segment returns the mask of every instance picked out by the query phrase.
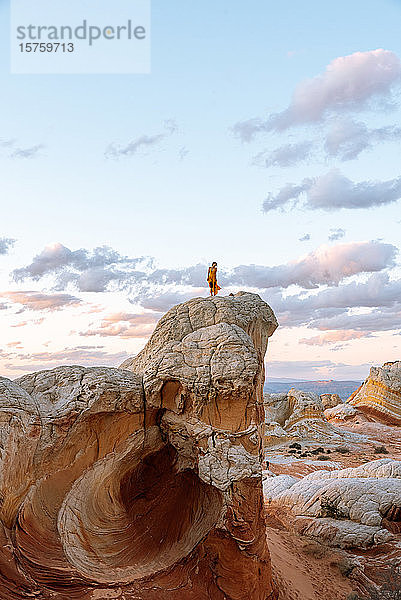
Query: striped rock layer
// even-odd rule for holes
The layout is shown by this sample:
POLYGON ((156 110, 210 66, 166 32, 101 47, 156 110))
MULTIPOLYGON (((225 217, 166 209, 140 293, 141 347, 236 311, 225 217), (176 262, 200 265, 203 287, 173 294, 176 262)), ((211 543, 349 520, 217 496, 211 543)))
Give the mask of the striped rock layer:
POLYGON ((401 361, 385 363, 382 367, 372 367, 369 376, 363 384, 350 397, 346 402, 364 412, 394 425, 401 425, 401 361))

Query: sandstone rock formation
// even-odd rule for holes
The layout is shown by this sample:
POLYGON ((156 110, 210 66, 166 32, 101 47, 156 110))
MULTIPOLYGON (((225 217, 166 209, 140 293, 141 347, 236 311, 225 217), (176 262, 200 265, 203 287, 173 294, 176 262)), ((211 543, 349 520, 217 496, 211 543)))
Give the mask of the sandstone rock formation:
POLYGON ((263 403, 264 357, 268 338, 278 326, 271 310, 257 295, 240 293, 233 297, 192 300, 169 311, 161 320, 143 352, 117 369, 105 368, 64 367, 23 376, 15 382, 0 378, 0 597, 4 600, 35 598, 42 600, 84 600, 110 598, 125 600, 263 600, 275 598, 264 525, 261 465, 263 454, 263 403))
POLYGON ((336 471, 318 470, 300 479, 289 475, 282 475, 265 479, 264 484, 265 497, 272 506, 277 506, 281 509, 287 509, 294 518, 293 525, 299 532, 334 546, 347 547, 366 547, 387 541, 392 538, 392 532, 401 531, 401 462, 390 459, 381 459, 353 468, 348 468, 336 471))
POLYGON ((342 431, 328 422, 326 417, 321 399, 316 394, 300 391, 293 388, 286 394, 265 394, 264 400, 266 424, 265 433, 265 446, 269 447, 295 441, 314 441, 322 443, 341 442, 345 440, 352 441, 360 440, 362 436, 342 431))
POLYGON ((325 394, 321 394, 320 397, 324 409, 327 409, 335 407, 340 404, 342 404, 342 400, 338 394, 333 394, 327 393, 325 394))
POLYGON ((401 425, 401 361, 385 363, 382 367, 371 367, 369 376, 366 380, 347 401, 350 404, 367 414, 380 419, 390 424, 401 425))
POLYGON ((341 403, 332 408, 329 408, 324 411, 324 414, 327 420, 331 421, 332 420, 337 420, 344 421, 352 418, 358 413, 355 407, 349 404, 345 403, 341 403))

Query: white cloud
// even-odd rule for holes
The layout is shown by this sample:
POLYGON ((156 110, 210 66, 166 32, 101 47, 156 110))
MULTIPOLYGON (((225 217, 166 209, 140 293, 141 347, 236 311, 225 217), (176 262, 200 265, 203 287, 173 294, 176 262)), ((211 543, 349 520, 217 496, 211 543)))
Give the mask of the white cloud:
POLYGON ((266 363, 267 381, 267 385, 269 382, 269 377, 282 377, 296 379, 311 379, 309 380, 324 379, 357 380, 364 380, 369 373, 370 365, 366 364, 358 365, 354 365, 334 362, 329 360, 311 361, 273 361, 266 363))
MULTIPOLYGON (((143 307, 155 310, 163 310, 172 303, 182 302, 205 290, 206 284, 207 265, 198 264, 180 269, 156 268, 153 259, 123 257, 113 249, 105 247, 97 248, 92 252, 84 249, 72 251, 61 244, 56 244, 46 247, 28 266, 13 271, 14 279, 18 282, 30 278, 37 281, 49 275, 55 276, 56 290, 64 290, 71 284, 81 291, 102 292, 109 290, 112 283, 118 289, 132 289, 131 301, 139 301, 143 307), (191 288, 185 291, 176 289, 177 286, 191 288), (137 270, 139 265, 145 270, 137 270)), ((372 242, 354 242, 332 246, 322 246, 310 253, 295 260, 277 266, 253 265, 240 265, 229 271, 223 269, 219 269, 219 280, 224 287, 237 286, 245 286, 253 288, 286 287, 297 285, 310 289, 323 284, 330 285, 335 284, 352 275, 379 271, 393 265, 397 251, 394 245, 370 241, 372 242)))
POLYGON ((0 255, 4 255, 8 253, 11 247, 15 244, 16 240, 11 238, 1 237, 0 240, 0 255))
POLYGON ((294 284, 308 289, 315 288, 319 285, 336 285, 344 279, 355 274, 380 271, 394 264, 395 257, 398 251, 394 245, 377 242, 356 242, 341 244, 334 246, 323 245, 316 250, 301 258, 282 265, 272 267, 253 265, 242 265, 235 268, 222 281, 229 285, 244 285, 257 288, 280 287, 286 288, 294 284))
POLYGON ((345 235, 345 230, 341 228, 332 228, 331 230, 330 228, 329 238, 328 236, 329 241, 336 241, 343 238, 345 235))
POLYGON ((138 265, 150 266, 151 262, 149 258, 143 257, 129 258, 121 255, 110 247, 104 246, 96 248, 92 251, 81 249, 72 251, 60 243, 55 243, 48 246, 25 267, 13 270, 13 277, 16 282, 20 282, 29 279, 36 281, 48 275, 55 275, 57 289, 64 289, 72 282, 80 291, 91 292, 103 292, 111 282, 116 281, 120 283, 132 281, 139 281, 145 277, 145 273, 137 270, 138 265))
POLYGON ((160 146, 160 143, 172 135, 177 131, 177 126, 174 121, 170 120, 165 122, 165 131, 151 136, 145 134, 135 139, 124 145, 116 144, 111 144, 106 148, 105 155, 106 158, 115 158, 132 156, 139 153, 140 151, 160 146))
POLYGON ((357 158, 361 152, 374 146, 379 143, 397 141, 401 140, 401 128, 394 126, 386 126, 373 129, 369 129, 364 123, 354 121, 350 119, 340 119, 333 124, 326 135, 325 142, 325 150, 329 157, 337 157, 344 161, 351 160, 357 158))
POLYGON ((342 208, 357 209, 386 205, 398 201, 401 197, 401 177, 386 181, 366 181, 355 183, 342 175, 338 169, 333 169, 325 175, 313 178, 305 178, 299 185, 287 184, 275 195, 269 194, 263 205, 264 213, 280 208, 292 208, 299 206, 312 210, 320 209, 328 211, 338 210, 342 208))
POLYGON ((370 50, 336 58, 328 65, 323 73, 299 83, 295 89, 289 106, 283 111, 272 115, 266 120, 255 118, 237 123, 233 129, 234 133, 244 141, 249 142, 259 133, 270 131, 283 131, 295 126, 316 123, 331 114, 341 114, 347 111, 357 111, 369 107, 374 100, 387 99, 391 98, 392 88, 401 81, 401 61, 394 52, 382 49, 370 50))
POLYGON ((325 331, 332 330, 354 330, 368 332, 393 330, 398 329, 401 317, 401 279, 390 279, 386 272, 372 274, 364 283, 354 281, 329 288, 320 290, 316 293, 306 295, 302 292, 288 296, 284 296, 279 288, 268 290, 262 294, 266 301, 272 306, 281 326, 290 327, 304 326, 325 331), (363 313, 356 313, 354 309, 364 309, 363 313))
POLYGON ((272 151, 264 151, 255 156, 253 160, 254 164, 268 168, 273 166, 284 167, 288 167, 296 165, 310 156, 313 145, 312 141, 303 141, 303 142, 292 144, 287 144, 279 147, 272 151))
POLYGON ((42 144, 38 144, 33 146, 25 148, 19 147, 15 148, 11 154, 10 153, 10 158, 14 158, 31 159, 37 157, 40 153, 40 151, 46 147, 42 144))

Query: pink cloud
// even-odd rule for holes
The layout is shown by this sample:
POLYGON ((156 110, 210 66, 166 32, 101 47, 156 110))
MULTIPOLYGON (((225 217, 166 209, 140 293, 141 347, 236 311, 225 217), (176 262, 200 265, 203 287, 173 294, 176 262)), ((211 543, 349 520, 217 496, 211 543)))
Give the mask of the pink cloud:
POLYGON ((304 344, 315 346, 322 346, 336 343, 341 342, 346 342, 355 339, 359 339, 365 337, 369 337, 370 333, 366 331, 342 330, 332 331, 324 334, 309 338, 304 338, 299 340, 299 343, 304 344))
POLYGON ((311 122, 315 122, 321 119, 327 111, 349 108, 359 108, 365 105, 372 97, 388 93, 394 83, 401 80, 401 61, 395 53, 381 48, 373 51, 359 52, 334 59, 326 68, 324 73, 300 83, 295 89, 292 100, 288 108, 283 112, 273 116, 272 123, 275 129, 282 130, 295 125, 311 122))
POLYGON ((229 276, 223 278, 223 284, 234 285, 242 285, 259 288, 278 287, 286 288, 294 284, 302 287, 311 289, 323 284, 336 285, 346 278, 359 273, 380 271, 394 264, 398 250, 394 245, 371 241, 369 242, 353 242, 333 245, 322 245, 314 251, 298 259, 285 264, 272 267, 253 265, 244 265, 236 267, 229 276))
POLYGON ((96 336, 106 337, 115 336, 125 338, 146 338, 153 332, 156 322, 161 318, 161 313, 149 313, 137 314, 120 312, 122 313, 114 313, 109 315, 104 318, 98 327, 84 331, 79 332, 79 335, 87 337, 96 336))
POLYGON ((295 126, 318 122, 328 114, 341 113, 347 110, 360 110, 367 107, 372 99, 389 96, 393 86, 401 81, 401 61, 394 52, 382 49, 363 52, 356 52, 350 55, 335 58, 332 62, 328 64, 324 72, 314 77, 300 82, 295 89, 290 104, 284 111, 272 115, 266 120, 258 118, 252 118, 236 124, 232 130, 245 142, 251 141, 256 134, 273 130, 282 131, 295 126))
POLYGON ((115 366, 120 363, 129 356, 126 352, 110 353, 101 346, 76 346, 78 347, 68 348, 52 352, 42 352, 27 354, 23 353, 10 355, 5 355, 5 357, 12 358, 12 362, 4 364, 4 369, 11 371, 22 371, 26 373, 46 369, 50 369, 62 365, 72 365, 80 364, 84 366, 115 366))
POLYGON ((20 341, 14 341, 16 342, 11 342, 7 344, 7 347, 11 348, 15 348, 22 349, 22 345, 20 341))
POLYGON ((9 291, 7 292, 0 293, 0 297, 6 298, 13 303, 23 305, 23 310, 27 309, 37 311, 46 310, 50 311, 59 310, 67 306, 79 304, 81 300, 75 297, 65 293, 46 294, 35 291, 9 291))

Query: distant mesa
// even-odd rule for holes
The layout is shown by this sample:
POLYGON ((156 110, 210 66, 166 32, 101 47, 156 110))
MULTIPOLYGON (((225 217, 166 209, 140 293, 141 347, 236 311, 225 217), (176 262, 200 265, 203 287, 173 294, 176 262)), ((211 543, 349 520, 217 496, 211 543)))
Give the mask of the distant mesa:
POLYGON ((264 388, 264 392, 269 394, 280 393, 286 393, 292 388, 305 392, 320 395, 320 396, 337 394, 341 401, 345 401, 360 385, 361 381, 346 380, 342 381, 338 380, 317 381, 309 380, 299 380, 287 378, 274 378, 268 376, 264 388))
POLYGON ((371 417, 392 425, 401 425, 401 361, 396 361, 392 362, 387 362, 381 367, 371 367, 369 376, 361 386, 348 398, 347 403, 371 417))

